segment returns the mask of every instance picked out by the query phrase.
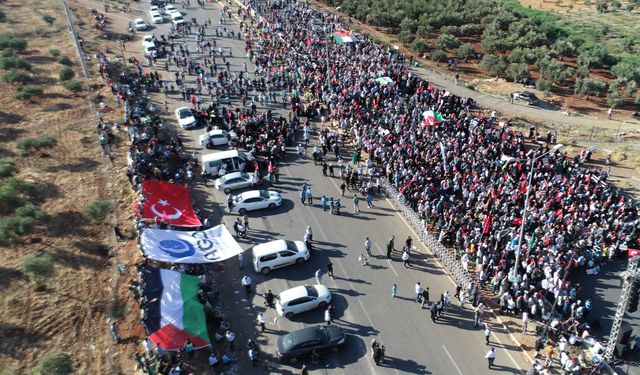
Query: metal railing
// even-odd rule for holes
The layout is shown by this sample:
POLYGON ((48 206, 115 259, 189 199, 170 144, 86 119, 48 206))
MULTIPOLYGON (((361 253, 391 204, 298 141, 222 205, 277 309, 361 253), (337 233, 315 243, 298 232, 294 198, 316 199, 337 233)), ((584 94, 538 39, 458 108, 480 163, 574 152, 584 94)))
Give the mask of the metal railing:
POLYGON ((403 215, 407 221, 412 227, 417 234, 424 245, 438 257, 451 274, 455 281, 464 288, 467 288, 470 283, 473 283, 473 279, 469 273, 465 270, 452 252, 446 248, 431 235, 427 230, 425 226, 416 213, 410 207, 405 204, 402 195, 390 184, 380 184, 381 188, 384 189, 388 198, 392 203, 403 215))

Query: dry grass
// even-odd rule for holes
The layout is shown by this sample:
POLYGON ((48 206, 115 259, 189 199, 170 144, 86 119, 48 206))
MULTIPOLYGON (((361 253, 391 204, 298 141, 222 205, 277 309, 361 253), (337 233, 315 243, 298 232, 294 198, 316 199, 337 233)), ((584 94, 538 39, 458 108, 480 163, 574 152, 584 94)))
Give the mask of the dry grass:
MULTIPOLYGON (((100 154, 93 118, 84 95, 72 95, 57 82, 58 71, 63 67, 51 57, 49 50, 53 47, 78 62, 65 25, 65 17, 58 0, 31 1, 7 0, 1 4, 10 21, 0 25, 0 32, 9 32, 29 39, 27 50, 21 55, 31 63, 38 83, 44 87, 45 96, 24 102, 13 99, 14 86, 0 82, 0 133, 3 141, 0 147, 0 156, 15 161, 19 171, 18 176, 35 182, 41 187, 46 199, 41 207, 53 217, 47 226, 14 248, 3 248, 4 260, 0 270, 0 313, 3 317, 0 326, 0 368, 27 372, 48 351, 67 351, 71 353, 78 374, 104 374, 112 372, 103 353, 112 345, 106 322, 112 302, 108 281, 115 276, 108 254, 112 241, 108 226, 90 226, 80 213, 88 202, 98 199, 109 199, 104 158, 100 154), (37 291, 20 270, 20 264, 26 256, 50 253, 55 262, 56 275, 47 285, 47 290, 37 291), (15 143, 22 138, 46 134, 54 135, 59 145, 49 152, 50 156, 21 158, 16 155, 15 143), (56 17, 52 27, 42 20, 44 13, 56 17)), ((80 76, 80 66, 76 63, 73 70, 80 76)))

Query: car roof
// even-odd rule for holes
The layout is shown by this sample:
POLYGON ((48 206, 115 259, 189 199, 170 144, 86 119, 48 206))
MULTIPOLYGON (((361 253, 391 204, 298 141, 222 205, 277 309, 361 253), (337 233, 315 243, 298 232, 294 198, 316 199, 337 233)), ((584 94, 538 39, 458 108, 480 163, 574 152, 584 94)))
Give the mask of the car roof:
POLYGON ((279 296, 281 302, 286 302, 299 298, 304 297, 308 295, 307 288, 307 286, 303 285, 302 286, 298 286, 293 288, 291 288, 280 293, 279 296))
POLYGON ((322 329, 331 330, 330 326, 312 326, 310 327, 306 327, 289 333, 293 338, 294 345, 305 342, 316 340, 318 337, 317 333, 318 329, 322 329))
POLYGON ((234 178, 239 177, 244 174, 249 174, 246 172, 230 172, 232 173, 228 173, 223 176, 220 177, 220 179, 225 179, 225 180, 234 178))
POLYGON ((133 20, 135 21, 133 22, 143 22, 145 21, 141 18, 137 18, 133 20))
POLYGON ((211 135, 224 134, 226 133, 226 131, 222 129, 214 129, 210 131, 207 134, 211 135))
POLYGON ((264 243, 260 244, 254 246, 252 251, 253 251, 254 256, 259 257, 263 255, 268 254, 274 251, 281 251, 287 249, 287 244, 286 246, 285 240, 275 240, 264 243))
POLYGON ((222 151, 209 154, 205 155, 202 156, 202 161, 204 162, 212 160, 216 160, 234 157, 241 155, 240 151, 236 150, 228 150, 226 151, 222 151))
POLYGON ((180 108, 176 108, 175 111, 177 113, 183 110, 187 110, 193 113, 189 107, 178 107, 180 108))

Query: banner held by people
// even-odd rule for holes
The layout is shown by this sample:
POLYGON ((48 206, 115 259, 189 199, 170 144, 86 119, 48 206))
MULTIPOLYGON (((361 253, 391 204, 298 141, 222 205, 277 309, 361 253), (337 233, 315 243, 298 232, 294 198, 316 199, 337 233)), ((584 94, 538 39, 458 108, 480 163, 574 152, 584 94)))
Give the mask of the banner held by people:
POLYGON ((145 287, 145 297, 149 302, 146 316, 144 320, 145 327, 152 342, 156 345, 166 350, 180 350, 188 339, 193 343, 195 348, 209 347, 210 341, 207 330, 204 306, 198 298, 200 277, 166 269, 148 268, 142 274, 145 287))
POLYGON ((222 261, 240 254, 243 250, 223 224, 204 231, 180 231, 156 229, 143 229, 140 240, 142 250, 149 258, 157 261, 173 263, 213 263, 222 261))
POLYGON ((194 210, 190 199, 188 186, 173 184, 165 181, 145 179, 142 184, 144 199, 144 203, 139 213, 142 220, 159 220, 168 224, 183 227, 198 227, 202 225, 194 210))

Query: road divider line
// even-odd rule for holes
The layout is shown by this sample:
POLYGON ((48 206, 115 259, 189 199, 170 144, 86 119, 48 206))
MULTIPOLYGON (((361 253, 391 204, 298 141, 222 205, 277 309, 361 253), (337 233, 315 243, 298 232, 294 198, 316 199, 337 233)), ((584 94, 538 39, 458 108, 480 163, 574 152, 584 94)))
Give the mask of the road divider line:
POLYGON ((448 357, 451 361, 459 375, 463 375, 463 373, 450 353, 444 344, 442 344, 442 347, 444 351, 448 357))

